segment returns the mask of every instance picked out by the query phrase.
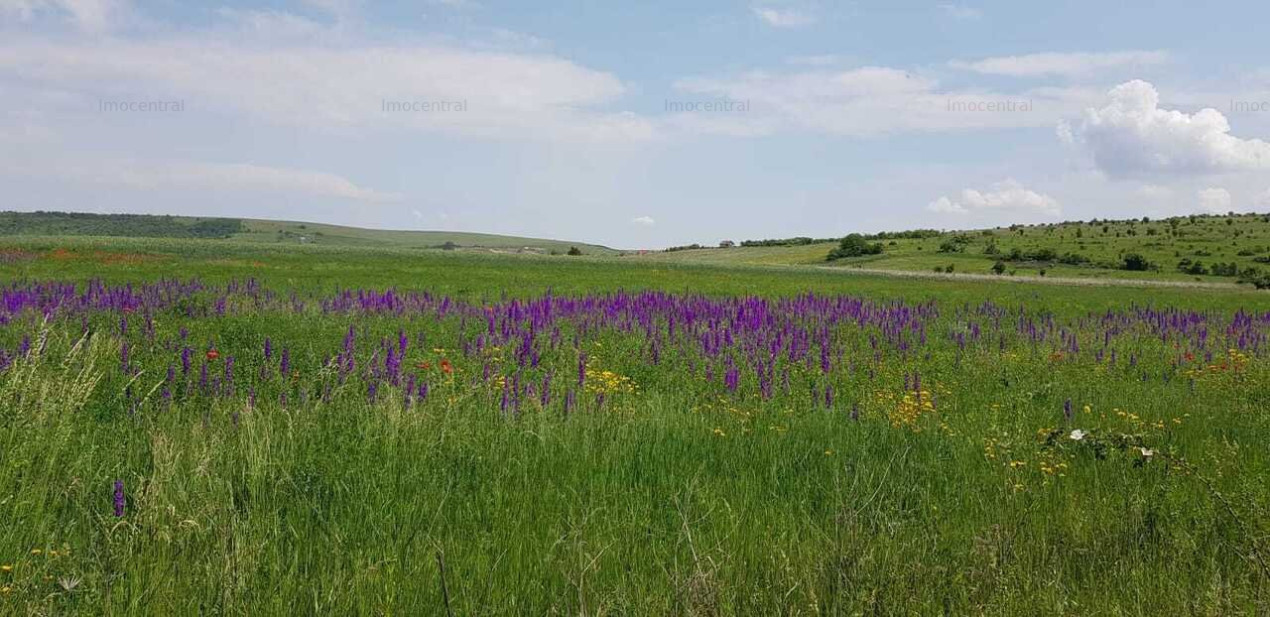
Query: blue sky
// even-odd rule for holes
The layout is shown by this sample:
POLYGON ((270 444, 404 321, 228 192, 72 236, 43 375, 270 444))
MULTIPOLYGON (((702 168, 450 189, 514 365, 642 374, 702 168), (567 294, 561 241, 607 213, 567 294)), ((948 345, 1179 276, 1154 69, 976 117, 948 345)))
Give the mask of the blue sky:
POLYGON ((191 214, 306 220, 384 228, 481 231, 597 242, 624 248, 922 227, 969 228, 1012 223, 1270 209, 1270 55, 1261 29, 1270 17, 1267 3, 1101 2, 610 2, 498 2, 490 0, 227 2, 96 0, 0 0, 0 209, 191 214))

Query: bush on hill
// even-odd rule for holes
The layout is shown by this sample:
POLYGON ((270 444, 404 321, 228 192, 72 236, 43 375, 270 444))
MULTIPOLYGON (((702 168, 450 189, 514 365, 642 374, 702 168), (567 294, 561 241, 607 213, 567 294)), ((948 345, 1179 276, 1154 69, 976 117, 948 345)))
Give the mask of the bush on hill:
POLYGON ((884 249, 882 243, 869 243, 867 239, 861 234, 850 234, 841 240, 838 248, 832 250, 829 254, 827 260, 831 260, 869 255, 874 255, 881 254, 884 249))

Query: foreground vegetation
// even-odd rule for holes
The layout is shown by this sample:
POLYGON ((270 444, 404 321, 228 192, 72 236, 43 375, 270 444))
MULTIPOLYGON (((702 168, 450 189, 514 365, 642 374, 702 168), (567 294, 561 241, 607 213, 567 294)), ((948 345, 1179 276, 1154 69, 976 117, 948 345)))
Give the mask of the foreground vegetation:
POLYGON ((1262 445, 1270 435, 1270 304, 1256 292, 1006 285, 964 281, 922 283, 820 270, 712 267, 586 258, 514 257, 176 240, 30 238, 0 247, 0 488, 0 607, 8 613, 129 614, 1257 614, 1270 610, 1270 459, 1262 445))

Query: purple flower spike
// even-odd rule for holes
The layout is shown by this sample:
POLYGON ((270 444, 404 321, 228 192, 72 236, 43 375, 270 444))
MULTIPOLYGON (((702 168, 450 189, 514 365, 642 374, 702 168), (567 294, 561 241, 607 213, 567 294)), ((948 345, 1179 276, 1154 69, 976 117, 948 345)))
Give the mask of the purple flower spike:
POLYGON ((124 483, 121 479, 117 479, 114 483, 113 509, 115 517, 120 518, 125 515, 126 501, 124 483))

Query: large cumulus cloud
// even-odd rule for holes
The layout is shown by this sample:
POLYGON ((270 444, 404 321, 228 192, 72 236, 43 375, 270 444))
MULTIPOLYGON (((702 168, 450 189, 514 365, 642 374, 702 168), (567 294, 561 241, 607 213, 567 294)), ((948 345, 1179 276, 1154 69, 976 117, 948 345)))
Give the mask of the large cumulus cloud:
POLYGON ((1162 174, 1179 174, 1194 175, 1270 169, 1270 143, 1259 139, 1245 139, 1231 135, 1231 127, 1225 116, 1215 109, 1205 108, 1193 114, 1160 108, 1160 94, 1151 83, 1135 80, 1117 86, 1109 92, 1110 103, 1100 109, 1088 108, 1078 121, 1059 124, 1058 133, 1063 140, 1086 149, 1099 169, 1111 176, 1122 177, 1162 174))

